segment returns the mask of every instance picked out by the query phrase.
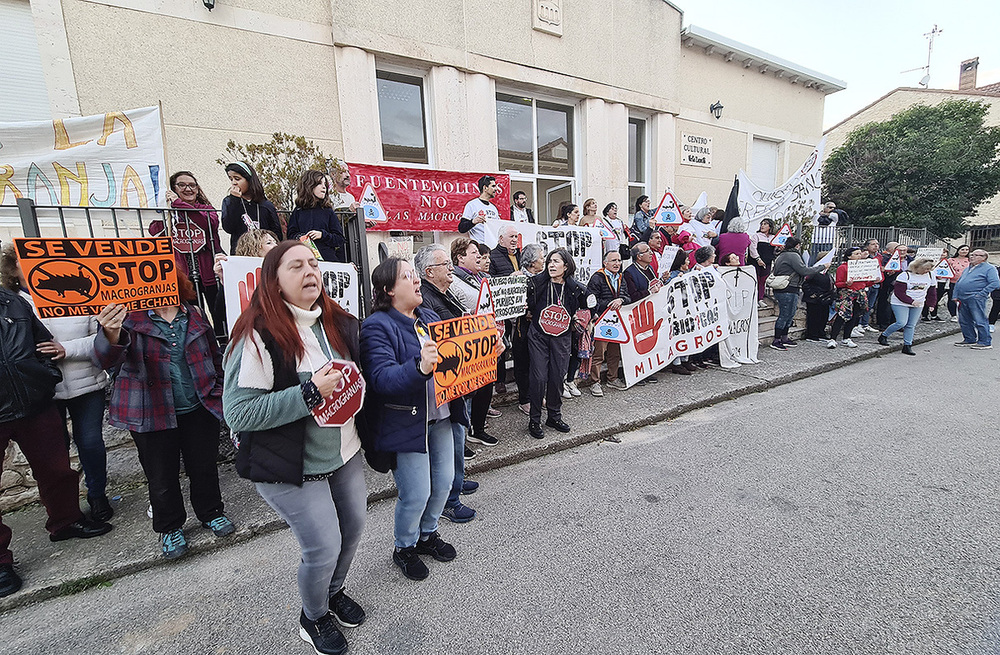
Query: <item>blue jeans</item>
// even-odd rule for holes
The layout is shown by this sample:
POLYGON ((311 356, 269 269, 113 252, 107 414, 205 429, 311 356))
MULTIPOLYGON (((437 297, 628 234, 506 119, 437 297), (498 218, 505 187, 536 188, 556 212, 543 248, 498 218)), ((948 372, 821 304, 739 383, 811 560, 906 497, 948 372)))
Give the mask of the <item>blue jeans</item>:
POLYGON ((88 497, 95 498, 102 498, 106 495, 107 473, 106 450, 102 432, 104 419, 105 401, 105 391, 101 389, 66 400, 56 401, 64 425, 67 411, 72 422, 72 436, 78 452, 80 463, 84 471, 88 497))
POLYGON ((868 300, 865 313, 863 315, 860 324, 862 327, 866 327, 870 326, 870 317, 876 306, 880 285, 876 284, 867 289, 867 294, 868 300))
POLYGON ((903 339, 904 345, 912 345, 915 327, 921 315, 922 307, 914 307, 892 304, 890 306, 895 318, 895 322, 884 331, 883 335, 887 337, 900 329, 903 329, 903 339))
MULTIPOLYGON (((455 469, 453 481, 449 495, 445 507, 454 507, 460 504, 459 499, 464 482, 464 458, 466 435, 466 427, 459 423, 451 423, 454 443, 454 452, 455 458, 454 463, 455 469)), ((467 397, 465 401, 467 406, 467 411, 472 411, 468 408, 471 404, 471 397, 467 397)))
POLYGON ((789 292, 778 290, 774 291, 774 296, 779 308, 779 315, 775 323, 775 334, 783 336, 787 335, 787 331, 792 324, 799 300, 798 289, 793 292, 789 292))
POLYGON ((986 297, 974 297, 959 300, 958 317, 963 336, 963 340, 967 343, 977 342, 982 345, 991 345, 991 337, 986 312, 986 297))
POLYGON ((429 535, 437 530, 439 519, 450 491, 454 475, 454 436, 450 419, 446 418, 431 425, 428 431, 428 453, 408 452, 397 453, 397 465, 393 472, 398 495, 395 511, 394 536, 396 548, 405 548, 415 546, 420 535, 429 535))

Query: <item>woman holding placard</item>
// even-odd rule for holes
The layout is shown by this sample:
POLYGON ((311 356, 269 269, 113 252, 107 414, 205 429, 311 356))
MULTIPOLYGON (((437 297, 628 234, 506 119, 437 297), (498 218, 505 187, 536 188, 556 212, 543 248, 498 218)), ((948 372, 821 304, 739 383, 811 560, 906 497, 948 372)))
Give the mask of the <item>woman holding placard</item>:
POLYGON ((562 420, 561 411, 564 386, 572 342, 571 324, 578 309, 596 307, 596 296, 587 296, 587 290, 573 278, 576 270, 575 262, 567 250, 559 247, 550 252, 546 258, 544 270, 528 279, 527 299, 531 320, 528 336, 530 358, 529 391, 530 401, 529 432, 533 438, 544 438, 541 422, 542 400, 546 398, 548 418, 545 425, 567 434, 571 428, 562 420))
POLYGON ((238 475, 254 482, 259 495, 288 523, 302 550, 297 579, 302 605, 299 635, 321 653, 341 653, 348 647, 336 623, 351 628, 365 621, 365 611, 344 593, 343 586, 364 529, 367 496, 360 448, 364 423, 359 414, 365 388, 359 368, 359 323, 324 292, 318 262, 310 248, 296 241, 284 241, 267 253, 262 264, 259 282, 250 304, 235 323, 225 361, 226 371, 224 398, 225 418, 239 442, 236 463, 238 475))
POLYGON ((878 342, 882 345, 889 345, 888 337, 899 329, 903 329, 903 346, 902 353, 908 355, 917 355, 912 349, 914 331, 925 303, 936 305, 937 295, 937 280, 932 271, 936 265, 934 261, 929 259, 917 259, 910 263, 908 270, 898 275, 895 280, 890 305, 896 320, 891 326, 879 335, 878 342))
POLYGON ((431 338, 429 324, 439 321, 439 316, 422 305, 421 278, 407 261, 390 256, 372 271, 373 302, 372 313, 363 323, 361 336, 364 368, 370 394, 366 412, 370 419, 374 445, 379 451, 394 454, 393 474, 398 492, 395 512, 393 561, 410 580, 424 580, 430 573, 418 555, 427 554, 441 563, 456 558, 456 550, 439 536, 438 523, 454 482, 455 468, 453 422, 469 427, 464 399, 457 398, 438 407, 436 402, 434 373, 441 360, 437 345, 431 338))
POLYGON ((827 347, 832 349, 837 347, 837 335, 843 330, 843 344, 849 348, 856 348, 857 344, 851 338, 852 332, 860 321, 867 307, 867 288, 875 283, 874 281, 848 281, 849 261, 861 261, 867 253, 856 247, 850 247, 845 250, 845 261, 836 270, 835 285, 838 291, 838 298, 836 302, 836 314, 827 347))

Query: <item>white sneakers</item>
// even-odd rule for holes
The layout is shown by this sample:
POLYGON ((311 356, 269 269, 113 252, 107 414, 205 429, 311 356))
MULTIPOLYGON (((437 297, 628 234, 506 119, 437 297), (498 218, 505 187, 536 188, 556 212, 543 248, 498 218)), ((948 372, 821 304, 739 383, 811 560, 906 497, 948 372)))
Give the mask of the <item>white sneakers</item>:
POLYGON ((852 330, 851 334, 851 338, 861 338, 865 335, 865 329, 859 326, 852 330))
POLYGON ((867 332, 880 333, 880 330, 870 325, 864 327, 867 332))
POLYGON ((856 343, 854 343, 852 339, 847 339, 843 342, 845 346, 845 347, 852 348, 856 348, 858 347, 856 343))
POLYGON ((836 349, 837 345, 837 344, 836 340, 832 339, 830 339, 827 343, 827 348, 830 349, 836 349))
POLYGON ((566 390, 568 390, 572 397, 579 397, 582 395, 577 386, 575 381, 565 383, 566 390))
MULTIPOLYGON (((847 339, 843 341, 843 345, 848 348, 856 348, 859 346, 851 339, 847 339)), ((832 339, 827 342, 827 349, 833 349, 837 348, 837 340, 832 339)))
POLYGON ((599 382, 595 382, 591 387, 590 390, 593 396, 598 397, 604 397, 604 392, 599 382))

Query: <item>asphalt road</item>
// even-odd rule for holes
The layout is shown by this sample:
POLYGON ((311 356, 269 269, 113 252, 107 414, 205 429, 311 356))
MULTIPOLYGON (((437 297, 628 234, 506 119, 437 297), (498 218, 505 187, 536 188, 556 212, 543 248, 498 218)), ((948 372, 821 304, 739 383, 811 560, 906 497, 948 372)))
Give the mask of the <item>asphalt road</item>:
MULTIPOLYGON (((352 653, 526 653, 1000 653, 997 592, 1000 587, 997 404, 1000 399, 999 351, 976 352, 952 347, 950 338, 919 346, 916 359, 893 354, 689 414, 678 419, 626 434, 621 444, 601 442, 481 475, 482 491, 467 499, 481 517, 466 525, 443 524, 442 534, 458 548, 459 559, 447 565, 430 561, 431 577, 420 584, 404 579, 390 562, 392 502, 375 504, 347 589, 368 611, 368 623, 347 632, 352 653)), ((261 655, 312 652, 297 636, 296 543, 287 531, 117 580, 112 584, 0 615, 4 653, 256 653, 261 655)))

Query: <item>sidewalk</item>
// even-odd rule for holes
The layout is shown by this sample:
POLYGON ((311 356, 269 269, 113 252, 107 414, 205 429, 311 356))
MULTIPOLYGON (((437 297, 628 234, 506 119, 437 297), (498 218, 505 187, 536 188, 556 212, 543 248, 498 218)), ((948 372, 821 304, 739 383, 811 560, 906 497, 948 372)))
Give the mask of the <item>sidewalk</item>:
MULTIPOLYGON (((827 350, 824 344, 800 342, 800 346, 782 353, 761 346, 761 363, 728 370, 714 367, 684 377, 660 371, 658 383, 623 391, 606 388, 604 398, 595 398, 585 389, 581 398, 564 401, 563 417, 574 429, 566 436, 547 428, 544 440, 536 440, 527 435, 527 418, 513 404, 502 408, 503 416, 490 421, 489 431, 502 441, 496 448, 477 447, 477 457, 466 464, 467 476, 474 478, 477 472, 494 469, 595 441, 614 434, 672 418, 698 408, 769 389, 873 357, 888 355, 897 373, 907 358, 900 357, 901 338, 894 334, 891 347, 878 346, 874 332, 858 340, 859 348, 827 350)), ((24 580, 22 591, 0 600, 0 612, 58 595, 74 593, 153 566, 170 564, 161 558, 156 536, 145 513, 148 503, 145 485, 137 479, 123 480, 114 475, 114 470, 138 470, 134 449, 119 449, 115 454, 111 495, 119 495, 112 533, 99 538, 51 543, 44 529, 45 515, 43 508, 35 504, 3 516, 4 522, 12 528, 15 569, 24 580)), ((237 477, 231 463, 220 466, 220 477, 228 514, 238 526, 237 534, 217 540, 190 515, 185 528, 194 557, 286 526, 257 494, 251 483, 237 477)), ((366 469, 370 503, 394 496, 392 477, 366 469)), ((914 344, 958 333, 958 326, 953 323, 919 323, 914 344)), ((476 495, 462 497, 475 509, 476 495)), ((917 347, 918 356, 927 355, 917 347)))

